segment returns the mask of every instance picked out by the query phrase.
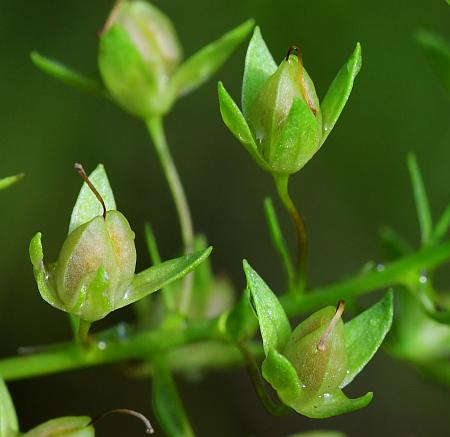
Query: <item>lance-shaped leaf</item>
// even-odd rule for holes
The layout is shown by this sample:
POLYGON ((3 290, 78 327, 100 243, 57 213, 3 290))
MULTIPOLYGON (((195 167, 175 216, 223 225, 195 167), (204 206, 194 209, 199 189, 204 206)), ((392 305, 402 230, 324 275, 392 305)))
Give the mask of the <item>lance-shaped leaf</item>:
POLYGON ((243 264, 247 282, 247 286, 250 291, 250 301, 254 308, 258 318, 265 354, 267 355, 270 349, 274 349, 279 351, 283 349, 287 342, 291 333, 291 329, 289 321, 280 303, 275 295, 263 280, 244 259, 243 264))
POLYGON ((435 227, 430 238, 430 241, 435 244, 439 243, 444 238, 450 227, 450 206, 449 204, 442 214, 435 227))
POLYGON ((247 116, 257 95, 269 77, 275 73, 277 66, 262 37, 259 27, 257 26, 255 29, 247 50, 242 88, 242 103, 243 113, 247 116))
POLYGON ((345 333, 347 356, 347 373, 343 381, 340 386, 342 388, 346 386, 360 373, 367 363, 371 360, 375 353, 381 345, 392 324, 393 314, 393 292, 389 291, 379 302, 360 314, 349 322, 345 324, 345 333))
POLYGON ((7 387, 2 378, 0 376, 0 437, 15 437, 18 433, 18 423, 16 414, 14 406, 7 387))
POLYGON ((40 425, 25 433, 23 437, 48 437, 52 436, 77 437, 94 437, 95 431, 92 425, 90 423, 92 418, 85 416, 76 416, 70 417, 63 417, 50 420, 40 425))
POLYGON ((190 425, 182 403, 178 395, 175 383, 168 367, 165 362, 163 357, 159 357, 152 360, 153 381, 152 396, 153 407, 159 423, 166 434, 170 437, 194 437, 193 431, 190 425))
POLYGON ((243 41, 248 35, 254 26, 254 20, 250 19, 243 23, 241 25, 226 33, 219 39, 204 47, 183 63, 175 73, 172 79, 172 85, 178 95, 184 95, 192 91, 200 86, 205 82, 221 67, 234 51, 243 41))
POLYGON ((1 190, 5 189, 14 184, 24 178, 24 174, 22 173, 16 175, 7 177, 0 179, 0 190, 1 190))
POLYGON ((324 142, 336 123, 350 95, 356 75, 359 73, 362 64, 361 51, 361 45, 358 43, 352 55, 340 70, 330 86, 325 96, 321 105, 322 115, 322 143, 324 142))
POLYGON ((270 171, 270 168, 263 158, 258 149, 246 120, 237 105, 226 90, 220 81, 218 84, 218 92, 221 116, 226 126, 245 148, 255 161, 266 171, 270 171))
POLYGON ((415 203, 420 227, 421 233, 421 239, 422 243, 428 243, 432 229, 432 218, 428 198, 425 187, 417 161, 414 154, 410 153, 408 156, 408 168, 413 189, 415 203))
POLYGON ((36 52, 32 52, 30 56, 33 63, 43 72, 67 85, 79 90, 84 91, 105 97, 108 97, 108 94, 99 81, 93 78, 87 77, 76 71, 57 61, 44 56, 36 52))
MULTIPOLYGON (((70 233, 81 225, 88 222, 94 218, 102 215, 103 211, 101 204, 87 184, 83 183, 82 187, 72 212, 69 228, 69 233, 70 233)), ((105 203, 107 211, 117 209, 113 193, 105 170, 101 163, 97 167, 89 176, 91 182, 102 197, 105 203)))
POLYGON ((135 276, 131 285, 118 305, 115 309, 120 308, 135 302, 181 278, 193 270, 209 256, 212 250, 212 246, 205 250, 197 253, 166 261, 151 267, 136 275, 135 276))
POLYGON ((425 30, 421 30, 417 32, 416 37, 418 41, 425 53, 432 67, 449 95, 450 95, 450 44, 440 36, 425 30))

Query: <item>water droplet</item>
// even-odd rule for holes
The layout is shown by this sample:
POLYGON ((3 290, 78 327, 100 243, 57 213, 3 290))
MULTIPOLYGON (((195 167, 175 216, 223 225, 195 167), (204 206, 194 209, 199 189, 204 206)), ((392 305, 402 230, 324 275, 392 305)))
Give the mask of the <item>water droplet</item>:
POLYGON ((99 341, 97 344, 98 349, 103 350, 105 350, 107 345, 105 341, 99 341))
POLYGON ((422 274, 421 276, 420 274, 419 281, 422 285, 423 284, 427 283, 428 280, 426 275, 422 274))
POLYGON ((379 272, 381 272, 385 270, 385 268, 384 264, 380 264, 382 263, 378 264, 377 263, 376 270, 379 272))

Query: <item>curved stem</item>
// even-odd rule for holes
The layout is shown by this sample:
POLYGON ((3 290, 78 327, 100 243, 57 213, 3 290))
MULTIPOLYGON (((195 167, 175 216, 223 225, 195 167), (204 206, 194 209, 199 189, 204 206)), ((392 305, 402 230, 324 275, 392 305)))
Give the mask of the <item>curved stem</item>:
POLYGON ((90 343, 90 339, 89 332, 91 325, 91 323, 80 319, 78 325, 78 332, 77 339, 79 343, 85 346, 89 344, 90 343))
POLYGON ((288 187, 289 175, 274 175, 275 184, 281 201, 289 213, 294 223, 297 233, 298 246, 297 261, 295 276, 295 283, 294 290, 301 293, 305 290, 306 286, 308 247, 307 237, 303 218, 297 209, 289 194, 288 187))
MULTIPOLYGON (((185 192, 179 175, 169 149, 164 130, 162 118, 157 117, 146 120, 146 125, 155 147, 174 201, 180 225, 182 239, 185 251, 185 253, 189 253, 193 250, 194 234, 193 225, 190 211, 185 192)), ((185 313, 189 306, 192 287, 192 275, 187 275, 183 281, 182 299, 180 305, 180 311, 185 313)))
POLYGON ((265 409, 271 414, 275 416, 280 416, 285 414, 290 410, 284 403, 277 404, 270 398, 266 390, 264 381, 262 377, 257 363, 254 356, 245 343, 240 343, 238 346, 241 351, 245 361, 248 373, 253 383, 256 392, 265 409))

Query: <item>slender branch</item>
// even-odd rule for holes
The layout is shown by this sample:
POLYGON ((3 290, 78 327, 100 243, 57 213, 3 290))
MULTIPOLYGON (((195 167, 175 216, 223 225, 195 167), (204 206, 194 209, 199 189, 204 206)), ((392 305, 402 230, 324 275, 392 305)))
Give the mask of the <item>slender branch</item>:
MULTIPOLYGON (((21 379, 109 363, 120 362, 135 359, 147 360, 154 354, 167 351, 172 358, 171 365, 182 370, 188 366, 185 353, 177 354, 177 350, 199 342, 212 341, 220 348, 220 355, 214 356, 204 353, 194 359, 190 366, 200 368, 214 362, 213 367, 229 366, 242 362, 238 358, 236 348, 224 345, 223 316, 216 319, 191 322, 185 327, 174 330, 157 329, 152 331, 132 332, 127 336, 119 335, 111 340, 111 335, 100 333, 91 337, 91 347, 81 348, 72 342, 46 347, 33 354, 0 359, 0 374, 4 379, 11 380, 21 379)), ((281 303, 290 317, 299 315, 332 304, 341 299, 347 299, 400 284, 407 284, 411 277, 422 270, 430 269, 450 260, 450 241, 436 247, 430 247, 386 265, 382 268, 359 274, 349 279, 319 288, 301 296, 287 294, 281 297, 281 303)))
POLYGON ((289 176, 279 175, 274 176, 275 183, 280 199, 290 215, 294 223, 297 233, 298 246, 297 261, 295 276, 295 287, 291 290, 300 293, 304 291, 306 287, 308 255, 308 242, 303 218, 297 209, 289 194, 288 187, 289 176))
POLYGON ((282 403, 276 404, 269 396, 266 390, 265 384, 261 374, 259 366, 253 354, 243 342, 239 346, 245 361, 248 373, 253 383, 256 392, 264 408, 271 414, 275 416, 280 416, 285 414, 289 411, 289 407, 282 403))
MULTIPOLYGON (((193 249, 194 235, 193 225, 190 211, 185 192, 179 175, 169 149, 164 130, 162 119, 155 117, 147 120, 146 124, 159 158, 162 167, 174 201, 179 221, 184 248, 186 253, 190 253, 193 249)), ((183 285, 182 296, 180 306, 180 312, 186 313, 190 303, 192 288, 192 275, 187 275, 183 281, 183 285)))

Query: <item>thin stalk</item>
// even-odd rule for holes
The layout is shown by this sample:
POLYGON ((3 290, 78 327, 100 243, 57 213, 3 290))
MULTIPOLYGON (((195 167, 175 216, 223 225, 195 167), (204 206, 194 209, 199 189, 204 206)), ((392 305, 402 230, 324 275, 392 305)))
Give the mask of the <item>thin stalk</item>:
POLYGON ((247 370, 259 399, 266 410, 271 414, 275 416, 280 416, 289 412, 289 408, 284 404, 281 403, 277 404, 270 398, 266 390, 264 381, 260 372, 260 368, 253 353, 244 343, 240 343, 239 347, 246 363, 247 370))
POLYGON ((88 345, 89 344, 91 339, 89 334, 90 326, 91 328, 91 323, 80 319, 79 322, 78 327, 78 331, 77 340, 80 344, 84 345, 88 345))
POLYGON ((295 285, 292 291, 303 293, 302 292, 306 289, 308 253, 308 242, 303 218, 297 209, 289 194, 288 187, 289 176, 279 175, 274 176, 275 183, 279 197, 292 219, 296 228, 298 248, 297 259, 297 263, 294 281, 295 281, 295 285))
MULTIPOLYGON (((140 359, 146 362, 152 355, 167 351, 171 357, 171 365, 182 370, 187 363, 185 350, 178 355, 176 351, 198 342, 213 341, 219 348, 221 344, 225 347, 220 349, 220 353, 197 355, 198 361, 192 362, 192 366, 201 368, 203 363, 206 367, 212 363, 215 368, 230 366, 242 362, 236 356, 236 348, 224 345, 223 316, 214 319, 192 322, 178 329, 170 330, 161 329, 132 332, 126 337, 120 336, 115 340, 105 333, 101 333, 91 336, 89 347, 81 348, 72 342, 48 346, 44 348, 36 348, 37 352, 31 354, 0 359, 0 375, 6 380, 16 380, 98 365, 140 359)), ((357 274, 351 278, 313 290, 302 296, 287 294, 283 295, 280 300, 288 316, 293 317, 330 305, 341 299, 347 300, 364 294, 398 285, 407 285, 410 277, 420 271, 433 268, 450 260, 450 241, 436 247, 429 247, 374 270, 357 274)))
MULTIPOLYGON (((170 152, 164 130, 162 118, 157 117, 147 119, 146 124, 159 158, 162 167, 174 201, 179 221, 184 248, 186 253, 190 253, 193 249, 194 237, 193 225, 190 211, 186 196, 181 180, 170 152)), ((187 311, 190 302, 192 289, 192 275, 187 275, 183 281, 183 286, 180 310, 183 314, 187 311)))

